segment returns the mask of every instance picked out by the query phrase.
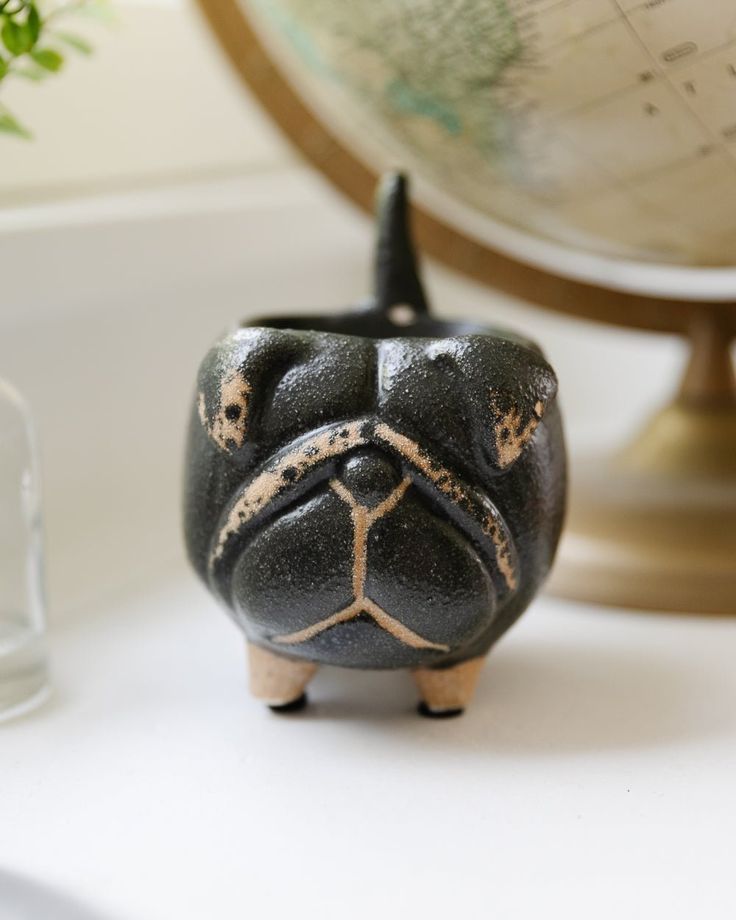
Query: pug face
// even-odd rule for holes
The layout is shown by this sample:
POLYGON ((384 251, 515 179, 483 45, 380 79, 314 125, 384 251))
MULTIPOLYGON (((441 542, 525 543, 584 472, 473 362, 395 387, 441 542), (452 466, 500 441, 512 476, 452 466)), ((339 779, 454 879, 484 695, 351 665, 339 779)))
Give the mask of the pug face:
POLYGON ((190 434, 186 508, 187 543, 192 562, 253 641, 282 654, 324 663, 367 668, 429 667, 482 653, 522 610, 549 567, 559 532, 564 488, 564 457, 555 400, 556 380, 538 350, 515 339, 475 333, 437 338, 404 337, 383 339, 326 332, 246 327, 220 341, 203 362, 190 434))

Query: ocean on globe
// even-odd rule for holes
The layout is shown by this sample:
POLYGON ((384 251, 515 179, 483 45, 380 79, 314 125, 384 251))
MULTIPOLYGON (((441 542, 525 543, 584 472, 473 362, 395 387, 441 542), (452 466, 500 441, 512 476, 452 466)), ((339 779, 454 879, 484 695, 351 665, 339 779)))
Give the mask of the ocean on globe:
POLYGON ((412 170, 425 186, 456 205, 482 229, 483 219, 565 247, 629 260, 699 267, 736 265, 736 0, 386 0, 242 0, 261 37, 297 89, 343 141, 376 170, 398 164, 412 170))

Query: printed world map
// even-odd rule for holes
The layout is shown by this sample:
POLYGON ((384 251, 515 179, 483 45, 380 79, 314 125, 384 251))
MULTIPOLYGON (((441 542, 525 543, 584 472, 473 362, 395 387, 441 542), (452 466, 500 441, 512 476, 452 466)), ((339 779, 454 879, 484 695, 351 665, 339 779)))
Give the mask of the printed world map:
POLYGON ((382 0, 247 0, 249 13, 297 87, 357 152, 375 167, 399 163, 476 212, 539 237, 587 251, 647 261, 705 266, 736 265, 736 2, 730 0, 382 0))

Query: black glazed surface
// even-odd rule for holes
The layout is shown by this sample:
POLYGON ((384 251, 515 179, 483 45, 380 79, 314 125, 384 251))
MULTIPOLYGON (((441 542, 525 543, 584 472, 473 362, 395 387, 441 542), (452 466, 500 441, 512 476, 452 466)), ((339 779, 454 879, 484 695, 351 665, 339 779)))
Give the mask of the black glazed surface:
POLYGON ((554 374, 535 345, 514 335, 469 324, 440 322, 430 318, 406 227, 404 182, 399 176, 389 186, 380 209, 375 300, 348 314, 270 319, 237 329, 217 343, 202 362, 189 434, 185 491, 185 533, 190 560, 213 592, 223 601, 250 640, 282 655, 360 668, 443 667, 483 654, 526 608, 551 565, 562 522, 565 487, 565 459, 554 374), (403 326, 393 321, 395 305, 401 307, 403 326))

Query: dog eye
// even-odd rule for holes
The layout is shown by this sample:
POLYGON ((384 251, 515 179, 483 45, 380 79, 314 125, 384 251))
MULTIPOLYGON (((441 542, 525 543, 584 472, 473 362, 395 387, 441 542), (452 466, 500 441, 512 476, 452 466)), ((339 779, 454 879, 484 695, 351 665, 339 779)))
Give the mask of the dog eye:
POLYGON ((203 426, 214 443, 223 450, 234 451, 242 447, 245 442, 248 430, 248 412, 252 394, 252 387, 242 374, 236 370, 224 377, 219 386, 212 414, 208 414, 204 392, 200 392, 198 403, 199 416, 203 426))

